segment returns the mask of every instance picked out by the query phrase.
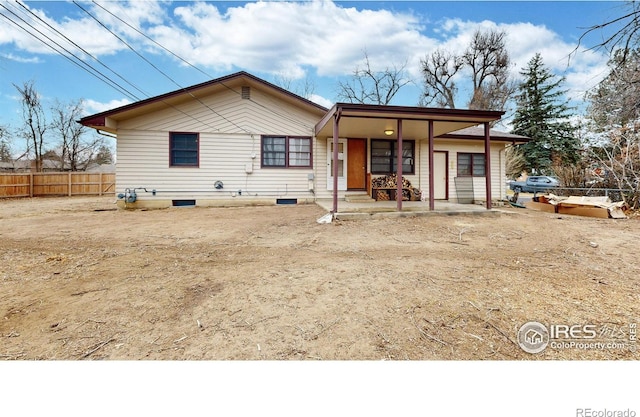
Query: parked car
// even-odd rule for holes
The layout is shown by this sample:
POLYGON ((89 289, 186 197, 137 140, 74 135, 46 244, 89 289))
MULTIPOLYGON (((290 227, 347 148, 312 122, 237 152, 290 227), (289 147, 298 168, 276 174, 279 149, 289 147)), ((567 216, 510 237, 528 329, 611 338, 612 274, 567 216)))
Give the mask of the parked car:
POLYGON ((556 178, 548 176, 530 176, 524 181, 513 181, 509 183, 510 189, 516 192, 527 192, 532 193, 546 191, 560 186, 559 182, 556 178))

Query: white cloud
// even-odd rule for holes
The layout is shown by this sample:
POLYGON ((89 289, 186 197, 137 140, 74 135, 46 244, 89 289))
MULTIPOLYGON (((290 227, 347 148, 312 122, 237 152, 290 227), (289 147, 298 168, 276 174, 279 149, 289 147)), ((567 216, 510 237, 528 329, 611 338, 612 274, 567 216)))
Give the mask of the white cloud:
POLYGON ((120 107, 131 103, 131 101, 126 99, 116 100, 112 100, 105 103, 96 101, 91 99, 88 99, 84 101, 85 112, 88 114, 94 114, 99 113, 120 107))
POLYGON ((230 70, 233 66, 271 74, 280 73, 299 78, 303 77, 309 68, 314 68, 319 75, 340 75, 351 72, 362 59, 365 49, 374 63, 405 62, 430 41, 419 33, 420 26, 418 19, 414 15, 394 13, 384 10, 376 11, 342 7, 327 1, 297 3, 281 2, 263 2, 228 8, 224 14, 214 5, 209 3, 198 3, 177 7, 174 12, 183 25, 166 25, 153 28, 152 33, 160 43, 175 51, 179 51, 190 62, 220 70, 230 70))
POLYGON ((312 94, 309 98, 309 100, 326 108, 330 108, 333 106, 334 102, 331 100, 327 99, 324 97, 316 94, 312 94))
MULTIPOLYGON (((330 1, 317 0, 300 2, 266 2, 232 3, 226 10, 216 2, 188 2, 106 1, 100 3, 103 7, 126 21, 194 65, 220 73, 241 69, 261 74, 278 75, 297 80, 316 74, 321 77, 339 77, 351 74, 358 64, 362 66, 365 50, 374 69, 407 64, 406 70, 420 86, 420 60, 438 47, 460 54, 467 47, 474 31, 479 28, 505 30, 507 46, 513 62, 514 77, 538 51, 546 64, 555 74, 566 76, 566 86, 573 98, 581 97, 586 89, 597 84, 606 72, 606 57, 602 54, 576 49, 575 43, 564 41, 558 34, 546 27, 525 22, 507 24, 491 21, 469 21, 450 19, 434 23, 415 13, 350 7, 350 3, 336 4, 330 1), (439 38, 430 37, 426 33, 435 33, 439 38)), ((66 3, 75 12, 53 18, 52 12, 45 13, 46 3, 36 3, 41 9, 31 8, 33 12, 93 54, 100 56, 117 55, 109 59, 115 62, 127 47, 77 7, 66 3)), ((97 5, 80 3, 102 22, 142 52, 161 53, 159 49, 97 5)), ((17 46, 16 50, 51 55, 51 50, 11 25, 0 25, 0 45, 11 43, 17 46)))
POLYGON ((25 57, 18 56, 11 53, 7 53, 9 54, 0 54, 0 56, 6 59, 20 63, 24 63, 37 64, 41 63, 44 61, 42 59, 36 56, 27 58, 25 57))

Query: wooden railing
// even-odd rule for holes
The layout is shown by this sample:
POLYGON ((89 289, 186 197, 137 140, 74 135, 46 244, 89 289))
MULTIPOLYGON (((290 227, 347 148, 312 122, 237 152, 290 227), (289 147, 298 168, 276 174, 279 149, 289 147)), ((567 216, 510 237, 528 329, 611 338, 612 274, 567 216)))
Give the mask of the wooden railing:
POLYGON ((0 198, 26 197, 55 196, 102 195, 115 193, 115 173, 62 172, 57 173, 49 172, 41 173, 0 174, 0 198))

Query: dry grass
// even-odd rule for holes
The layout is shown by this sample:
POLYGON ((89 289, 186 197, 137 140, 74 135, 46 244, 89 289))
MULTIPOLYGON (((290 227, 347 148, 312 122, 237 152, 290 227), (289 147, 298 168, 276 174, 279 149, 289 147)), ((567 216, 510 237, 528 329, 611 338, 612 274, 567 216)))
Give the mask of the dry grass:
POLYGON ((497 217, 454 216, 344 221, 321 226, 314 221, 325 213, 314 205, 222 209, 200 208, 147 211, 115 211, 110 198, 0 200, 0 359, 181 359, 204 360, 220 359, 331 360, 362 359, 420 360, 525 359, 637 359, 639 354, 623 349, 598 350, 550 349, 536 355, 527 354, 516 344, 516 331, 523 323, 534 320, 544 323, 597 324, 599 328, 622 329, 639 320, 640 292, 637 238, 640 222, 583 218, 512 209, 497 217))

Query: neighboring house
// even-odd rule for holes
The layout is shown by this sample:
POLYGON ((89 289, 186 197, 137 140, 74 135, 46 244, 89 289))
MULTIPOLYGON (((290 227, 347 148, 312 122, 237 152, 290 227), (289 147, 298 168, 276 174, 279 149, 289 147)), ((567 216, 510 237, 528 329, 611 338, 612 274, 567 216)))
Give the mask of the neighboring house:
POLYGON ((488 124, 500 119, 502 112, 391 106, 382 106, 339 103, 328 109, 245 72, 244 71, 80 119, 82 125, 117 135, 116 193, 135 193, 134 207, 167 207, 173 205, 214 205, 310 202, 320 199, 334 199, 334 211, 348 192, 368 192, 371 178, 389 174, 395 170, 398 154, 402 154, 401 175, 426 193, 431 209, 436 198, 456 202, 455 177, 464 177, 476 184, 475 200, 491 202, 486 195, 498 199, 505 195, 504 150, 506 145, 526 141, 524 137, 489 131, 488 124), (467 129, 483 124, 480 129, 467 129))

